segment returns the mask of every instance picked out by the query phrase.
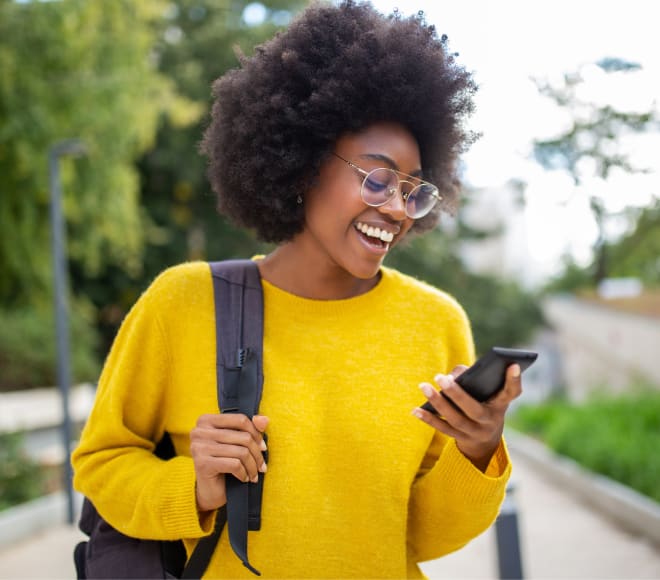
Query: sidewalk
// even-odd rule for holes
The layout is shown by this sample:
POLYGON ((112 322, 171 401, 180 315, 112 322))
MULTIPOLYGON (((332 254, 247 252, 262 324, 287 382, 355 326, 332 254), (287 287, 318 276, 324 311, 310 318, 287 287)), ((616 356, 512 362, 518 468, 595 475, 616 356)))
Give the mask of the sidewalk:
MULTIPOLYGON (((660 579, 660 550, 641 538, 626 533, 555 484, 550 483, 522 457, 513 452, 515 491, 515 501, 518 507, 523 573, 526 579, 660 579)), ((63 525, 45 530, 42 534, 0 551, 0 579, 70 579, 75 577, 72 561, 72 548, 83 535, 72 527, 63 525)), ((423 565, 424 572, 432 579, 498 579, 495 529, 490 529, 459 552, 423 565)))

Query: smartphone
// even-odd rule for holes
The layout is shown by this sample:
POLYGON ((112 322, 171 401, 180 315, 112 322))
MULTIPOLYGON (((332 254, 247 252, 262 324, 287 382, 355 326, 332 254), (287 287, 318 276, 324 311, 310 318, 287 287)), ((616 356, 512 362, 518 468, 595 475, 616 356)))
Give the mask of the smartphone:
MULTIPOLYGON (((498 347, 493 347, 454 380, 469 394, 478 401, 483 402, 491 398, 504 387, 506 369, 512 364, 516 363, 521 367, 521 372, 528 368, 538 357, 538 353, 527 350, 498 347)), ((428 401, 420 407, 433 413, 437 413, 428 401)))

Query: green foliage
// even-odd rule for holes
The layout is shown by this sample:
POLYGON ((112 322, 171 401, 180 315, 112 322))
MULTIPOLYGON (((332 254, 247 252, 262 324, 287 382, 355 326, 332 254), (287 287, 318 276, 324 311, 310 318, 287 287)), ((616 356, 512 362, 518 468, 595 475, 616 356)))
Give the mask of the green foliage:
MULTIPOLYGON (((37 387, 56 385, 56 346, 54 320, 52 309, 45 307, 32 307, 9 310, 0 310, 0 385, 0 391, 37 387)), ((100 368, 95 349, 98 344, 98 335, 94 325, 95 319, 94 309, 82 300, 78 300, 73 304, 70 321, 71 367, 72 382, 94 381, 99 372, 100 368)))
POLYGON ((18 434, 0 434, 0 511, 16 505, 39 497, 44 492, 44 478, 39 466, 22 452, 22 437, 18 434))
POLYGON ((594 288, 593 275, 591 270, 591 266, 584 267, 577 264, 571 256, 564 256, 563 263, 563 268, 560 274, 559 274, 547 282, 543 290, 548 293, 575 293, 583 289, 594 288))
POLYGON ((461 232, 453 236, 436 229, 395 248, 388 257, 387 264, 444 290, 454 296, 465 309, 472 323, 476 346, 479 353, 483 352, 493 345, 514 346, 526 343, 543 323, 543 315, 537 296, 525 290, 513 280, 477 274, 467 271, 458 258, 457 246, 460 240, 461 232))
POLYGON ((513 280, 481 275, 470 274, 459 285, 449 290, 461 300, 472 322, 477 350, 481 354, 492 345, 515 346, 528 343, 544 322, 541 306, 536 295, 525 290, 513 280))
POLYGON ((60 2, 0 2, 0 300, 7 305, 24 305, 48 293, 51 285, 48 210, 48 154, 54 144, 65 138, 78 138, 86 145, 86 156, 75 162, 61 158, 62 186, 69 238, 68 255, 86 272, 99 272, 108 264, 120 264, 126 270, 139 273, 143 236, 138 196, 138 175, 134 166, 135 158, 152 143, 160 111, 185 107, 186 103, 175 95, 168 80, 158 74, 152 61, 153 21, 161 16, 167 5, 163 0, 96 2, 72 0, 60 2))
POLYGON ((637 217, 634 227, 631 232, 615 243, 607 245, 608 257, 610 267, 610 275, 623 277, 630 276, 640 278, 645 285, 652 286, 660 286, 660 198, 657 198, 653 204, 642 210, 637 217))
POLYGON ((509 423, 512 427, 537 437, 558 453, 570 457, 588 469, 616 480, 660 502, 660 453, 660 392, 644 388, 618 396, 596 396, 581 404, 572 404, 564 400, 557 400, 533 406, 520 406, 511 417, 509 423))

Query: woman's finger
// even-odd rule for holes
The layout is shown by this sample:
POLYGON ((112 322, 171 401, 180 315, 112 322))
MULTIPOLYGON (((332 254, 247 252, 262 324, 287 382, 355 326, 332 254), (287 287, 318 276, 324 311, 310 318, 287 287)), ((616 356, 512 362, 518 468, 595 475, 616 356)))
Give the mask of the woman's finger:
MULTIPOLYGON (((227 429, 248 432, 258 444, 263 440, 262 431, 257 428, 252 420, 244 414, 234 413, 215 413, 199 416, 197 423, 197 427, 207 427, 217 429, 227 429)), ((263 417, 262 421, 268 422, 268 417, 263 417)))

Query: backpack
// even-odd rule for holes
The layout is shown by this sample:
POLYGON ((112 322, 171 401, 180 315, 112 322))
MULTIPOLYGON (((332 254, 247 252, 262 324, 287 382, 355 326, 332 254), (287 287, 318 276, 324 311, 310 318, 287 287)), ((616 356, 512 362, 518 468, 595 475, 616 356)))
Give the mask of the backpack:
MULTIPOLYGON (((233 477, 226 478, 227 504, 218 510, 215 528, 212 534, 201 539, 187 562, 185 549, 182 541, 143 540, 129 537, 116 530, 103 519, 88 498, 84 499, 78 527, 90 538, 78 544, 74 550, 74 561, 78 579, 93 578, 202 578, 227 521, 231 547, 244 565, 256 575, 261 575, 249 562, 247 554, 247 531, 260 529, 261 498, 264 474, 260 474, 258 483, 244 483, 233 477)), ((252 260, 229 260, 209 263, 213 280, 217 344, 216 359, 218 402, 223 413, 243 413, 251 417, 257 412, 263 386, 262 350, 263 336, 263 297, 259 271, 252 260)), ((166 432, 154 451, 157 456, 165 460, 175 457, 174 448, 169 436, 166 432)))

